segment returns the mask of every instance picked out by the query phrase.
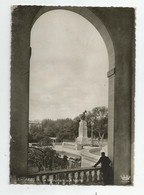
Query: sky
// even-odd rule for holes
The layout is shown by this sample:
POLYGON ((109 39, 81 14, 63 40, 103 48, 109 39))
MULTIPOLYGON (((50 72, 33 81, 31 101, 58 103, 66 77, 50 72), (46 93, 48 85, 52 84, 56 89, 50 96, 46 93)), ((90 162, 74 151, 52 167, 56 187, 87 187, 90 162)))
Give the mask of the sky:
POLYGON ((30 93, 29 102, 30 100, 29 117, 30 120, 41 120, 49 118, 55 120, 61 118, 74 118, 80 114, 85 110, 90 110, 98 106, 108 106, 108 80, 107 76, 108 68, 108 56, 105 44, 100 34, 90 22, 81 16, 73 12, 64 10, 54 10, 46 13, 39 17, 35 23, 31 31, 31 41, 32 55, 30 61, 30 93))

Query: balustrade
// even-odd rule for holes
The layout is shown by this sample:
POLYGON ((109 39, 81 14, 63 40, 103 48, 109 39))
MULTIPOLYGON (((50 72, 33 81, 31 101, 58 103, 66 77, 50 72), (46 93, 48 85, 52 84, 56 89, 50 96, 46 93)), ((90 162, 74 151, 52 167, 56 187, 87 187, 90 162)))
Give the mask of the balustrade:
MULTIPOLYGON (((87 168, 82 168, 66 170, 58 170, 45 172, 41 172, 32 174, 29 174, 26 179, 26 183, 40 184, 55 185, 102 185, 103 183, 102 175, 100 169, 100 168, 89 167, 87 168)), ((20 178, 18 178, 18 183, 20 183, 20 178)))

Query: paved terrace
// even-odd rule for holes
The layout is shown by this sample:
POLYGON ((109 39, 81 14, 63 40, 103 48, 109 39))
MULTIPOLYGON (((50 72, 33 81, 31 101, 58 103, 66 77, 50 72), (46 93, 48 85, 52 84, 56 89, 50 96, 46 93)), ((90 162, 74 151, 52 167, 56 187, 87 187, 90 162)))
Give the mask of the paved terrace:
POLYGON ((84 146, 82 150, 71 149, 69 148, 64 147, 61 145, 56 145, 54 146, 56 147, 52 148, 58 152, 65 154, 70 157, 74 157, 73 158, 81 156, 82 160, 81 166, 84 167, 89 167, 94 165, 98 160, 100 156, 100 152, 103 151, 105 151, 107 154, 107 146, 104 144, 101 150, 99 147, 84 146))

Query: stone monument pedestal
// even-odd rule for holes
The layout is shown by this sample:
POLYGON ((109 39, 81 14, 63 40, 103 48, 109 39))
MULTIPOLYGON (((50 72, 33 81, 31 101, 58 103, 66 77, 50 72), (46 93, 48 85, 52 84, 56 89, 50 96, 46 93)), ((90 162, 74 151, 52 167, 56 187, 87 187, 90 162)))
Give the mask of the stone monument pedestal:
POLYGON ((78 133, 79 136, 77 138, 77 143, 83 145, 81 146, 88 145, 89 145, 89 140, 87 136, 87 122, 85 120, 81 120, 79 124, 79 135, 78 133))

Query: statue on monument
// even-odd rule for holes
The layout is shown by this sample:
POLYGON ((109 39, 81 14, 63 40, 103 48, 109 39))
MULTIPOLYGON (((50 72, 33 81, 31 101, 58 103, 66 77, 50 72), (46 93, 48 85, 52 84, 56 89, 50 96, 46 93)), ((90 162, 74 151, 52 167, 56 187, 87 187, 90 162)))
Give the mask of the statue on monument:
POLYGON ((85 120, 86 117, 85 116, 87 112, 86 110, 85 110, 82 115, 81 118, 81 120, 85 120))

